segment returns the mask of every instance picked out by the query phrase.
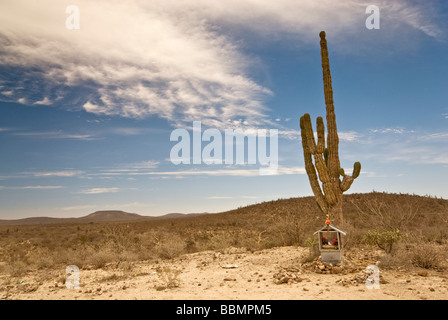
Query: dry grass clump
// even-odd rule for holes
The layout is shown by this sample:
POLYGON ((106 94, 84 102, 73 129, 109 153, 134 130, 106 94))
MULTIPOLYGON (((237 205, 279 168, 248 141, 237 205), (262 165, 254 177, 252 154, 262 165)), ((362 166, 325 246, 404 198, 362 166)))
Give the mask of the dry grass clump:
POLYGON ((446 251, 442 249, 440 245, 435 244, 431 243, 422 243, 421 245, 415 246, 411 252, 410 257, 413 265, 417 267, 428 269, 439 269, 443 268, 443 262, 447 257, 446 251))

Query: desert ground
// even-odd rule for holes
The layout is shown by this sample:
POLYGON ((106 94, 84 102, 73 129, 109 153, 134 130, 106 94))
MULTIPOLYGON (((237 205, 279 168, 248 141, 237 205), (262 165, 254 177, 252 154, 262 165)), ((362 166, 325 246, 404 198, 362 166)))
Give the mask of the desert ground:
POLYGON ((446 272, 415 268, 411 269, 381 270, 379 288, 369 289, 366 284, 367 275, 366 266, 377 263, 381 251, 362 249, 349 253, 339 273, 321 274, 314 270, 321 264, 317 261, 306 263, 301 262, 309 249, 301 247, 286 246, 251 252, 238 248, 228 248, 222 252, 208 251, 182 255, 170 260, 150 262, 139 262, 130 269, 125 269, 111 263, 100 269, 79 271, 80 285, 78 289, 68 289, 64 282, 65 270, 53 270, 42 280, 41 270, 26 276, 16 282, 11 282, 0 289, 0 299, 39 300, 129 300, 159 300, 220 299, 227 300, 244 299, 267 300, 353 300, 444 300, 448 298, 448 276, 446 272))

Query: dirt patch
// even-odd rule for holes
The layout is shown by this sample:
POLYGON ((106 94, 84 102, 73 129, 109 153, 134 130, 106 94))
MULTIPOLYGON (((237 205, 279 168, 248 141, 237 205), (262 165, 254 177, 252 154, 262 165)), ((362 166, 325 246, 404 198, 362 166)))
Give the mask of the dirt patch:
POLYGON ((306 299, 427 299, 435 300, 448 298, 448 280, 445 274, 438 271, 422 269, 410 269, 384 270, 380 268, 379 287, 367 286, 366 281, 371 274, 365 272, 368 265, 376 265, 377 251, 350 251, 343 266, 331 266, 330 272, 321 272, 322 262, 317 259, 307 263, 303 262, 308 253, 308 249, 300 247, 279 247, 249 253, 246 249, 230 248, 221 252, 209 251, 183 255, 174 259, 166 260, 139 262, 125 268, 115 264, 106 265, 101 269, 89 270, 89 268, 81 269, 79 275, 80 285, 78 289, 68 289, 65 284, 65 270, 54 270, 38 271, 20 278, 14 278, 4 275, 0 276, 0 299, 42 299, 46 300, 73 299, 99 299, 103 300, 124 299, 206 299, 210 300, 219 299, 291 300, 306 299), (335 273, 333 268, 339 268, 335 273))

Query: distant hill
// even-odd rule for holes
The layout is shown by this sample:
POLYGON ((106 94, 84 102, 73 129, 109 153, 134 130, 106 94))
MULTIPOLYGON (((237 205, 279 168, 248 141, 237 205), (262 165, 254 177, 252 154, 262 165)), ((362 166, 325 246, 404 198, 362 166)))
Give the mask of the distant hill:
POLYGON ((91 221, 95 222, 96 221, 100 222, 105 221, 118 221, 129 220, 150 219, 154 217, 144 216, 134 213, 130 213, 122 211, 116 210, 111 210, 109 211, 97 211, 86 216, 78 218, 77 221, 81 222, 84 221, 91 221))
POLYGON ((42 217, 33 217, 20 219, 6 220, 0 220, 0 225, 22 225, 43 224, 66 223, 82 223, 93 222, 124 221, 147 220, 155 220, 166 219, 183 218, 206 214, 207 213, 194 213, 190 214, 172 213, 160 216, 145 216, 134 213, 130 213, 119 210, 106 210, 102 211, 98 211, 79 218, 64 218, 42 217))

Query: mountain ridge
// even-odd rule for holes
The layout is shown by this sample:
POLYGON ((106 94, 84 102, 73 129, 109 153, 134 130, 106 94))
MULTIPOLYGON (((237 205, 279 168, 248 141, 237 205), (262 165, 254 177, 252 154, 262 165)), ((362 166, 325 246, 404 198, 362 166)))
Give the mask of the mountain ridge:
POLYGON ((52 217, 47 217, 43 216, 39 217, 30 217, 18 219, 0 219, 0 225, 20 225, 43 224, 68 223, 77 223, 100 222, 147 220, 171 219, 189 217, 190 217, 209 213, 192 213, 188 214, 180 213, 170 213, 159 216, 146 216, 135 213, 131 213, 120 210, 100 210, 81 217, 70 217, 66 218, 52 217))

